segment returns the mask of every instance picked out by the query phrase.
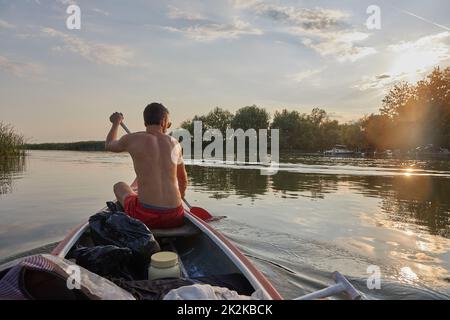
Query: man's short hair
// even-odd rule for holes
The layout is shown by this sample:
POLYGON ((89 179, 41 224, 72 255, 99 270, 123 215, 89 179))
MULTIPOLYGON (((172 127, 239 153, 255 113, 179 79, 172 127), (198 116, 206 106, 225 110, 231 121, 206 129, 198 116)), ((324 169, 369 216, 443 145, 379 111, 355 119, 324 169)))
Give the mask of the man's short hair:
POLYGON ((169 112, 167 108, 165 107, 160 103, 152 103, 146 106, 143 114, 144 118, 144 121, 146 126, 151 125, 160 125, 163 120, 169 112))

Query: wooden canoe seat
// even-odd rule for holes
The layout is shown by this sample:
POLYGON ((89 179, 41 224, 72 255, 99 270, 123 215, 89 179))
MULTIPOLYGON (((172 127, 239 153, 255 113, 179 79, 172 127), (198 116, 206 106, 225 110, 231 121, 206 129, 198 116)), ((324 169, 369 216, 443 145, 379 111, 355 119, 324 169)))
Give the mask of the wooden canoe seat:
POLYGON ((186 221, 183 226, 177 228, 163 229, 151 229, 151 231, 156 238, 167 238, 184 237, 188 237, 193 236, 199 233, 199 230, 193 225, 189 222, 186 221))

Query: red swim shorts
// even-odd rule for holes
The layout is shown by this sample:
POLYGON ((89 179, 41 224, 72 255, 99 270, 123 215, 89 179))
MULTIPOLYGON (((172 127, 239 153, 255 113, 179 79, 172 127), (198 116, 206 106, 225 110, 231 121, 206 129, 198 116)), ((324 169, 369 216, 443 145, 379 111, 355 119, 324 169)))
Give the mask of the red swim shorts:
POLYGON ((164 210, 156 209, 144 208, 138 199, 138 195, 129 195, 124 202, 124 209, 127 214, 131 217, 137 219, 141 221, 150 228, 160 229, 180 227, 183 223, 184 211, 182 204, 178 207, 173 209, 162 209, 164 210))

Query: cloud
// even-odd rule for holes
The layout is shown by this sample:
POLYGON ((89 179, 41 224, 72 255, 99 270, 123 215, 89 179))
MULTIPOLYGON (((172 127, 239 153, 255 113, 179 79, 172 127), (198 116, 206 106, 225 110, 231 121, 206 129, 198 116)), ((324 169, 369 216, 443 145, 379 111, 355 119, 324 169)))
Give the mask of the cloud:
POLYGON ((14 29, 15 27, 15 25, 11 24, 4 20, 0 19, 0 30, 5 29, 14 29))
POLYGON ((417 40, 413 41, 403 41, 397 44, 389 45, 387 50, 397 53, 403 53, 413 51, 429 54, 433 61, 429 61, 431 65, 440 61, 450 59, 449 45, 443 41, 447 40, 450 36, 450 32, 447 31, 436 34, 422 37, 417 40))
POLYGON ((199 13, 188 12, 184 11, 176 7, 169 5, 168 8, 168 17, 175 20, 178 19, 182 20, 197 21, 203 21, 207 19, 199 13))
POLYGON ((67 6, 69 5, 76 4, 76 1, 74 0, 58 0, 56 1, 63 5, 67 5, 67 6))
POLYGON ((434 67, 450 59, 450 45, 447 43, 450 38, 450 32, 444 32, 436 34, 425 36, 413 41, 403 41, 399 43, 387 46, 387 51, 391 65, 389 70, 379 75, 370 77, 363 77, 359 84, 353 87, 363 91, 370 89, 382 89, 384 90, 401 81, 405 81, 414 82, 422 78, 434 67))
POLYGON ((296 82, 300 83, 307 79, 312 77, 316 75, 321 73, 325 68, 321 68, 317 69, 312 69, 289 75, 288 74, 288 78, 296 82))
POLYGON ((104 10, 97 8, 93 8, 92 11, 104 16, 109 16, 110 14, 110 13, 104 10))
POLYGON ((262 31, 256 28, 252 28, 249 24, 242 21, 236 18, 235 21, 229 24, 219 24, 215 23, 199 24, 194 26, 190 26, 185 28, 165 27, 163 28, 172 32, 177 32, 181 33, 190 39, 197 41, 206 42, 215 40, 220 39, 236 39, 243 35, 261 35, 262 31))
POLYGON ((314 50, 323 56, 333 56, 340 62, 344 62, 348 61, 353 62, 370 55, 374 54, 378 51, 372 47, 356 46, 354 42, 360 41, 361 37, 353 37, 356 33, 341 33, 337 34, 332 34, 321 37, 318 39, 307 38, 301 41, 305 46, 314 50))
POLYGON ((84 58, 94 63, 118 66, 125 66, 130 65, 130 61, 133 56, 133 52, 127 48, 122 46, 91 42, 72 35, 66 34, 51 28, 42 28, 42 32, 46 35, 51 37, 60 39, 62 42, 62 46, 57 46, 53 48, 56 51, 69 51, 80 55, 84 58))
POLYGON ((381 75, 380 75, 375 78, 378 80, 380 80, 392 78, 390 77, 392 76, 385 74, 381 75))
POLYGON ((42 5, 41 4, 40 0, 26 0, 26 2, 31 2, 38 5, 42 5))
POLYGON ((239 8, 247 8, 252 7, 260 3, 260 0, 231 0, 231 4, 232 3, 234 7, 239 8))
POLYGON ((406 73, 402 73, 397 75, 385 74, 381 74, 373 77, 365 76, 360 80, 358 84, 351 87, 357 89, 361 91, 365 91, 371 89, 378 89, 387 90, 388 88, 401 81, 406 80, 407 75, 406 73))
POLYGON ((412 74, 421 74, 425 73, 436 66, 450 59, 450 32, 447 31, 436 34, 425 36, 413 41, 405 41, 392 45, 388 46, 388 50, 397 56, 393 67, 394 71, 412 74))
POLYGON ((32 63, 16 61, 11 60, 5 57, 0 55, 0 69, 14 75, 18 77, 27 78, 31 78, 31 79, 35 78, 39 76, 43 73, 43 67, 40 65, 32 63))
POLYGON ((376 53, 376 49, 359 45, 356 43, 366 40, 370 35, 367 33, 356 31, 348 22, 350 15, 344 11, 319 8, 310 9, 306 8, 263 3, 259 1, 246 0, 234 0, 233 3, 236 8, 243 9, 255 14, 260 17, 268 19, 284 27, 286 32, 300 38, 302 44, 323 56, 333 56, 340 62, 344 62, 348 61, 353 62, 376 53))
POLYGON ((252 8, 259 15, 287 25, 294 26, 299 31, 311 32, 316 31, 321 32, 340 29, 348 26, 346 19, 350 16, 346 13, 338 10, 334 10, 319 8, 312 9, 287 6, 282 6, 271 4, 255 3, 252 8))

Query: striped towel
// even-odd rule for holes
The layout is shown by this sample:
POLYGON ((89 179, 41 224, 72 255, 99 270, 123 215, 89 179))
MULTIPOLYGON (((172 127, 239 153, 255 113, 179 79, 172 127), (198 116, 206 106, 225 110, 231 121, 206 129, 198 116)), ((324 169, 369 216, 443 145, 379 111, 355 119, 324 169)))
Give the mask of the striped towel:
POLYGON ((52 271, 54 270, 53 264, 40 255, 36 255, 34 256, 30 256, 19 262, 16 266, 12 267, 4 277, 0 279, 0 300, 29 300, 30 298, 26 293, 24 289, 21 284, 22 283, 21 279, 23 276, 23 271, 26 269, 52 271))

